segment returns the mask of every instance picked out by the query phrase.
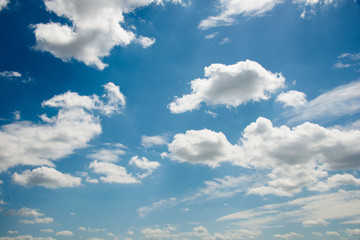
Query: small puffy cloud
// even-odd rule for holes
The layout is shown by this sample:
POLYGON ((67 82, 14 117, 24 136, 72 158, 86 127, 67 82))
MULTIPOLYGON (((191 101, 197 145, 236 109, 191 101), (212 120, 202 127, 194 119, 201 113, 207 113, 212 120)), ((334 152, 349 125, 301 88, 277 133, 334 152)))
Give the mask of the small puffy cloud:
POLYGON ((14 116, 14 120, 20 120, 21 119, 21 115, 20 111, 16 110, 18 111, 14 111, 13 114, 14 116))
POLYGON ((106 229, 102 229, 94 228, 96 229, 89 227, 84 227, 82 226, 77 229, 81 231, 96 232, 102 232, 106 231, 106 229))
POLYGON ((56 14, 57 16, 67 18, 71 23, 70 25, 53 22, 45 23, 41 23, 34 25, 34 32, 36 40, 36 44, 35 49, 42 51, 49 52, 56 57, 66 61, 74 59, 84 63, 89 66, 93 66, 102 71, 107 65, 101 60, 105 57, 109 55, 111 50, 117 46, 126 46, 135 41, 139 42, 145 49, 155 43, 155 39, 141 36, 137 38, 135 33, 124 28, 125 23, 124 14, 132 12, 136 9, 147 6, 153 3, 160 4, 164 2, 160 0, 147 0, 141 1, 137 0, 131 1, 125 1, 109 0, 105 1, 87 0, 44 0, 47 11, 56 14))
POLYGON ((69 174, 64 174, 56 170, 56 169, 43 166, 30 171, 31 170, 26 170, 21 173, 13 173, 12 178, 13 182, 22 185, 30 185, 43 186, 41 187, 56 189, 54 188, 75 187, 81 185, 81 178, 77 177, 74 177, 69 174))
POLYGON ((10 1, 8 0, 0 0, 0 11, 6 7, 10 1))
POLYGON ((241 61, 233 65, 213 64, 208 67, 205 67, 205 78, 191 81, 192 94, 183 95, 181 98, 176 97, 174 101, 169 104, 169 108, 172 113, 181 113, 199 108, 201 103, 204 102, 208 105, 224 105, 228 107, 236 107, 249 101, 269 100, 270 94, 283 87, 285 79, 280 73, 273 73, 265 69, 257 62, 247 60, 245 61, 241 61))
POLYGON ((145 148, 150 148, 154 146, 158 146, 167 144, 168 143, 168 139, 167 136, 161 135, 153 136, 149 136, 143 135, 141 138, 141 145, 145 148))
MULTIPOLYGON (((4 78, 12 81, 16 81, 24 83, 27 83, 33 81, 33 79, 27 74, 26 73, 24 77, 20 72, 12 71, 4 71, 0 72, 0 78, 4 78)), ((0 3, 0 12, 1 10, 1 1, 0 3)))
POLYGON ((328 226, 329 222, 326 221, 320 218, 316 218, 318 219, 309 219, 302 222, 302 225, 305 227, 322 226, 328 226))
POLYGON ((7 214, 20 216, 35 217, 41 217, 45 215, 37 210, 39 209, 33 209, 25 207, 23 207, 17 211, 13 210, 9 210, 7 214))
POLYGON ((238 158, 239 152, 239 147, 235 146, 228 142, 227 138, 223 133, 219 132, 215 132, 207 129, 201 130, 189 130, 184 134, 176 134, 172 142, 168 145, 168 149, 170 153, 166 156, 173 160, 180 162, 187 162, 193 164, 202 164, 207 165, 214 168, 219 166, 221 162, 230 161, 238 158))
POLYGON ((120 155, 124 155, 126 153, 124 150, 120 149, 98 149, 100 150, 96 150, 94 153, 87 155, 88 158, 106 162, 116 162, 120 159, 119 157, 120 155))
POLYGON ((53 229, 42 229, 39 231, 49 233, 53 233, 53 229))
POLYGON ((359 70, 360 64, 360 53, 344 53, 338 56, 339 61, 334 64, 334 68, 339 69, 350 68, 354 68, 355 70, 359 70))
POLYGON ((231 42, 231 39, 227 38, 223 38, 220 43, 220 45, 222 45, 227 44, 231 42))
POLYGON ((308 102, 304 105, 290 110, 286 115, 292 123, 293 122, 308 121, 312 120, 334 118, 349 115, 355 114, 360 112, 360 81, 352 82, 335 88, 322 94, 316 98, 308 102))
POLYGON ((350 174, 336 174, 326 179, 326 181, 317 183, 313 186, 308 189, 315 191, 319 191, 324 192, 322 191, 327 191, 333 188, 344 185, 351 185, 360 186, 360 179, 355 178, 355 177, 350 174))
POLYGON ((293 107, 302 106, 306 104, 307 102, 305 93, 294 90, 289 91, 280 93, 277 97, 276 100, 277 101, 283 103, 284 107, 293 107))
POLYGON ((174 206, 177 204, 177 199, 173 197, 168 199, 163 199, 157 202, 152 203, 150 206, 145 206, 138 209, 137 210, 138 213, 140 217, 144 218, 145 217, 151 212, 155 211, 156 210, 163 209, 174 206))
POLYGON ((320 237, 324 235, 323 234, 318 232, 313 232, 312 235, 320 237))
POLYGON ((216 37, 217 34, 218 36, 218 32, 214 32, 216 33, 209 34, 205 36, 205 39, 212 39, 216 37))
POLYGON ((69 92, 58 95, 42 103, 43 107, 49 107, 60 108, 56 116, 50 117, 44 114, 39 117, 43 120, 43 123, 38 124, 26 121, 20 121, 2 126, 0 130, 0 172, 4 171, 17 165, 28 165, 35 166, 44 165, 53 166, 52 161, 60 159, 71 154, 77 149, 87 147, 87 143, 96 136, 100 134, 102 130, 99 117, 95 111, 109 115, 113 113, 118 112, 125 106, 125 99, 117 86, 112 83, 105 84, 105 93, 101 98, 96 95, 88 96, 82 96, 77 93, 69 92))
POLYGON ((50 217, 45 217, 41 218, 35 218, 31 220, 22 220, 18 221, 21 222, 25 224, 49 224, 55 221, 54 220, 54 219, 50 217))
POLYGON ((331 236, 340 237, 340 234, 334 231, 327 231, 326 234, 327 236, 331 236))
POLYGON ((283 234, 283 235, 280 234, 276 234, 272 237, 277 238, 278 238, 287 240, 295 238, 303 238, 304 236, 300 234, 294 232, 290 232, 290 233, 283 234))
POLYGON ((124 167, 111 163, 107 162, 103 162, 93 161, 94 162, 90 163, 89 167, 94 173, 106 175, 100 177, 100 181, 107 183, 119 183, 126 184, 139 183, 139 180, 127 172, 127 171, 124 167))
POLYGON ((64 231, 60 231, 54 234, 57 236, 74 236, 73 232, 66 230, 64 231))
POLYGON ((348 236, 360 236, 360 229, 346 229, 346 232, 348 236))
POLYGON ((16 229, 15 231, 9 230, 8 233, 11 234, 17 234, 18 232, 16 229))
POLYGON ((155 161, 150 161, 146 158, 144 157, 140 158, 137 156, 133 156, 129 162, 130 165, 134 165, 141 169, 146 170, 147 172, 143 174, 138 174, 138 176, 141 180, 142 179, 152 174, 153 170, 158 169, 156 168, 160 167, 160 163, 155 161))

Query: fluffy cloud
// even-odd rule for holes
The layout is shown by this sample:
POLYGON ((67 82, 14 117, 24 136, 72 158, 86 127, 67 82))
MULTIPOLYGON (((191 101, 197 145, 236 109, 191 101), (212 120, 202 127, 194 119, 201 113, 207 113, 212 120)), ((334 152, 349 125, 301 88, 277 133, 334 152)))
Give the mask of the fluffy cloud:
POLYGON ((157 202, 155 202, 150 206, 145 206, 138 209, 137 210, 138 213, 141 218, 146 217, 150 212, 161 209, 168 208, 168 207, 175 206, 177 203, 177 199, 172 197, 172 198, 167 199, 163 199, 157 202))
POLYGON ((9 1, 10 0, 0 0, 0 11, 8 5, 9 1))
POLYGON ((88 158, 95 159, 100 161, 111 162, 116 162, 120 159, 119 157, 120 155, 124 155, 126 153, 124 150, 120 149, 98 149, 100 150, 96 150, 94 153, 87 155, 88 158))
MULTIPOLYGON (((278 5, 284 3, 286 0, 217 0, 217 7, 219 14, 215 16, 211 16, 207 18, 202 20, 198 26, 200 29, 204 30, 215 27, 233 25, 236 21, 236 17, 240 15, 246 17, 260 17, 272 10, 278 5)), ((306 7, 313 9, 317 5, 326 5, 333 4, 337 2, 337 0, 295 0, 291 2, 303 7, 304 9, 301 15, 302 18, 305 18, 306 14, 306 7)))
MULTIPOLYGON (((14 71, 2 71, 4 72, 0 72, 0 77, 5 78, 9 80, 15 81, 19 81, 23 83, 27 83, 32 81, 33 80, 27 73, 24 77, 21 73, 14 71)), ((0 2, 0 12, 1 10, 1 0, 0 2)))
POLYGON ((33 209, 25 207, 23 207, 17 211, 13 210, 9 210, 7 214, 20 216, 35 217, 40 217, 45 215, 37 210, 39 209, 33 209))
POLYGON ((306 104, 307 102, 305 93, 294 90, 290 90, 292 91, 284 92, 280 93, 276 99, 276 101, 283 103, 284 107, 289 107, 287 106, 293 107, 302 106, 306 104))
POLYGON ((56 240, 50 237, 44 237, 46 238, 40 237, 34 237, 30 235, 19 235, 21 236, 11 237, 0 237, 0 240, 56 240))
POLYGON ((327 231, 326 234, 327 236, 331 236, 340 237, 340 234, 334 231, 327 231))
POLYGON ((347 235, 352 236, 360 236, 360 229, 346 229, 346 231, 347 235))
POLYGON ((257 101, 269 99, 269 95, 283 86, 285 80, 280 73, 273 73, 265 69, 257 62, 248 60, 244 61, 241 61, 233 65, 213 64, 208 67, 205 67, 205 78, 191 81, 192 94, 184 95, 180 98, 176 98, 173 102, 169 104, 169 108, 172 113, 182 113, 187 111, 191 111, 200 107, 201 102, 204 102, 208 105, 224 105, 228 107, 236 107, 249 101, 257 101))
POLYGON ((203 164, 207 165, 211 167, 218 167, 221 162, 232 161, 238 158, 239 152, 239 147, 235 146, 228 142, 227 138, 223 133, 211 131, 211 130, 204 129, 202 130, 189 130, 184 134, 176 134, 173 141, 168 145, 168 149, 171 154, 166 155, 172 160, 175 160, 179 162, 187 162, 193 164, 203 164))
POLYGON ((264 195, 269 194, 288 196, 301 192, 303 188, 307 187, 311 190, 320 190, 324 191, 342 185, 354 184, 358 186, 358 180, 349 174, 332 176, 324 183, 315 184, 320 180, 328 176, 328 170, 344 170, 360 168, 359 162, 357 160, 360 156, 360 148, 356 143, 360 141, 360 130, 351 130, 332 128, 326 128, 308 122, 292 128, 286 126, 274 127, 270 120, 261 117, 245 128, 239 143, 234 145, 228 142, 224 134, 206 130, 190 130, 183 134, 174 135, 174 140, 168 146, 169 153, 163 155, 180 162, 187 162, 193 164, 204 164, 215 168, 222 162, 229 162, 234 165, 266 171, 271 170, 268 183, 264 186, 250 188, 248 193, 264 195))
POLYGON ((106 176, 101 176, 100 179, 102 182, 111 183, 125 183, 123 184, 139 183, 139 180, 127 172, 127 171, 124 167, 111 163, 107 162, 103 162, 93 161, 89 166, 90 169, 94 172, 98 174, 102 174, 106 176))
POLYGON ((73 232, 65 230, 66 231, 60 231, 55 234, 57 236, 74 236, 73 232))
POLYGON ((140 158, 137 156, 133 156, 129 162, 130 165, 134 165, 141 169, 145 170, 148 172, 141 174, 136 175, 141 179, 142 179, 152 174, 153 171, 159 167, 160 167, 160 163, 155 161, 150 161, 146 158, 144 157, 140 158))
POLYGON ((304 236, 300 234, 293 232, 289 232, 291 233, 282 234, 284 235, 278 234, 276 234, 272 237, 277 238, 288 240, 296 237, 299 238, 303 238, 304 236))
POLYGON ((303 226, 307 227, 320 226, 328 226, 329 222, 327 222, 324 220, 320 218, 316 218, 318 219, 309 219, 302 222, 303 226))
POLYGON ((87 0, 44 0, 47 11, 55 14, 60 17, 63 17, 71 21, 71 25, 56 23, 57 22, 41 23, 34 25, 34 31, 36 39, 36 49, 48 52, 64 61, 68 61, 73 58, 90 66, 94 66, 100 70, 104 69, 108 65, 102 62, 102 58, 108 56, 111 50, 116 46, 126 46, 135 41, 142 45, 145 49, 155 43, 155 39, 141 36, 137 38, 135 33, 127 29, 124 17, 124 14, 131 12, 138 8, 147 6, 153 3, 161 4, 164 1, 158 0, 133 0, 129 1, 109 0, 105 1, 87 0))
POLYGON ((358 218, 360 215, 360 210, 356 207, 360 202, 360 191, 339 191, 339 192, 324 194, 308 197, 298 198, 292 201, 276 204, 271 204, 238 212, 221 217, 216 221, 236 221, 236 224, 242 227, 253 227, 257 228, 268 227, 272 227, 276 226, 284 221, 290 222, 301 223, 305 222, 311 219, 318 223, 322 220, 329 222, 344 219, 358 218))
POLYGON ((286 117, 290 119, 290 122, 298 122, 306 120, 307 121, 321 119, 325 119, 355 114, 360 112, 360 95, 358 94, 360 91, 360 81, 356 81, 358 82, 353 82, 337 87, 334 89, 326 92, 314 99, 310 101, 306 104, 293 109, 286 114, 286 117))
POLYGON ((57 188, 70 187, 75 187, 81 185, 81 178, 77 177, 74 177, 69 174, 64 174, 56 170, 56 169, 43 166, 44 167, 37 168, 31 171, 27 170, 19 174, 15 172, 12 176, 12 180, 16 183, 22 185, 35 185, 53 189, 57 188))
POLYGON ((21 220, 19 221, 25 224, 49 224, 55 221, 54 220, 54 219, 50 217, 45 217, 41 218, 35 218, 32 220, 21 220))
POLYGON ((150 148, 154 146, 164 145, 167 144, 168 140, 166 136, 149 136, 143 135, 141 138, 141 145, 146 148, 150 148))
POLYGON ((90 227, 84 227, 82 226, 77 229, 81 231, 96 232, 103 232, 107 230, 105 229, 96 229, 96 228, 94 229, 90 227))
POLYGON ((105 84, 105 93, 101 98, 96 95, 88 96, 80 96, 78 93, 70 92, 55 96, 41 104, 45 107, 51 107, 60 108, 57 115, 50 118, 44 114, 40 116, 43 121, 40 125, 26 121, 20 121, 2 126, 0 132, 0 172, 4 171, 17 165, 30 165, 35 166, 44 165, 53 166, 52 162, 71 154, 77 149, 86 147, 88 142, 96 136, 100 134, 102 130, 99 117, 93 113, 96 111, 109 115, 115 112, 119 112, 125 106, 125 100, 118 87, 112 83, 105 84))

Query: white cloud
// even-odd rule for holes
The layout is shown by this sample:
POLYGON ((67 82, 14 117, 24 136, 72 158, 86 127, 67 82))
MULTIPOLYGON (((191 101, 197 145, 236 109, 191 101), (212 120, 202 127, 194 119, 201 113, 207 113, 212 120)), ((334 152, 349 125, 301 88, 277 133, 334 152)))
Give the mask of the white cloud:
POLYGON ((119 157, 120 155, 124 155, 126 153, 124 150, 120 149, 98 149, 100 150, 96 150, 94 153, 87 155, 87 157, 93 159, 106 162, 116 162, 120 159, 119 157))
POLYGON ((121 183, 126 184, 139 183, 139 180, 132 176, 132 174, 127 173, 127 171, 124 167, 107 162, 103 162, 93 161, 89 166, 90 169, 94 172, 98 174, 102 174, 106 176, 101 176, 100 179, 102 182, 111 183, 121 183))
POLYGON ((333 188, 344 185, 351 185, 360 186, 360 180, 349 174, 335 174, 327 179, 326 182, 319 182, 315 185, 309 188, 310 190, 317 191, 327 191, 333 188))
MULTIPOLYGON (((26 73, 24 77, 20 72, 12 71, 4 71, 0 72, 0 78, 5 78, 12 81, 19 81, 23 83, 27 83, 33 81, 33 79, 27 74, 26 73)), ((0 12, 1 10, 1 0, 0 1, 0 12)))
POLYGON ((358 71, 360 66, 360 53, 344 53, 337 57, 341 60, 337 60, 339 61, 334 65, 334 68, 341 69, 345 68, 349 68, 351 67, 358 71))
POLYGON ((193 164, 202 164, 207 165, 211 167, 218 167, 221 162, 232 161, 238 157, 239 153, 239 147, 235 146, 228 142, 225 135, 220 132, 216 132, 206 129, 201 130, 189 130, 184 134, 176 134, 173 141, 168 145, 168 149, 171 154, 166 155, 172 160, 180 162, 187 162, 193 164))
POLYGON ((32 220, 22 220, 18 221, 21 222, 25 224, 49 224, 55 221, 54 220, 54 219, 50 217, 45 217, 41 218, 35 218, 32 220))
POLYGON ((291 233, 282 234, 284 235, 279 234, 275 234, 273 237, 275 238, 286 239, 286 240, 294 238, 303 238, 304 236, 300 234, 293 232, 289 232, 291 233))
POLYGON ((298 198, 292 201, 276 204, 271 204, 238 212, 221 217, 216 221, 237 221, 237 224, 243 227, 254 227, 254 223, 256 223, 255 227, 259 228, 262 227, 272 227, 276 226, 284 221, 290 222, 301 223, 310 219, 322 219, 325 221, 330 222, 333 220, 337 220, 353 218, 360 216, 360 209, 356 207, 360 204, 360 191, 344 191, 343 190, 334 193, 320 194, 315 196, 298 198))
POLYGON ((57 115, 50 118, 44 114, 40 116, 44 123, 38 124, 26 121, 20 121, 2 126, 0 132, 0 172, 17 165, 28 165, 35 166, 44 165, 53 166, 52 161, 60 159, 71 154, 77 149, 87 147, 87 143, 102 131, 99 117, 94 114, 95 109, 108 115, 121 110, 125 104, 123 96, 120 92, 118 87, 111 83, 104 85, 106 92, 102 99, 95 95, 89 96, 80 96, 78 93, 70 92, 55 96, 41 104, 45 107, 53 107, 60 108, 57 115))
POLYGON ((50 237, 44 237, 46 238, 40 237, 34 237, 30 235, 19 235, 21 236, 11 237, 0 237, 0 240, 56 240, 50 237))
POLYGON ((17 234, 18 232, 16 229, 15 231, 9 230, 8 233, 11 234, 17 234))
POLYGON ((335 88, 322 94, 316 98, 310 101, 306 104, 304 106, 300 106, 289 111, 286 116, 293 122, 306 121, 321 119, 326 119, 340 117, 342 116, 355 114, 360 112, 360 81, 352 82, 335 88))
POLYGON ((324 235, 323 234, 318 232, 313 232, 312 235, 320 237, 324 235))
POLYGON ((117 46, 127 46, 132 42, 137 41, 145 48, 153 45, 156 39, 141 36, 137 38, 135 33, 127 29, 124 17, 124 14, 131 12, 138 8, 147 6, 153 3, 160 4, 164 2, 160 0, 135 0, 127 1, 109 0, 105 1, 87 0, 44 0, 47 11, 56 14, 57 16, 66 18, 71 21, 71 25, 50 22, 45 24, 41 23, 34 25, 34 31, 36 39, 36 49, 48 52, 64 61, 68 61, 73 58, 90 66, 93 66, 101 70, 105 68, 108 64, 103 63, 102 59, 110 54, 110 51, 117 46))
POLYGON ((328 226, 329 222, 327 222, 324 220, 320 218, 316 218, 318 219, 309 219, 302 222, 302 225, 306 227, 321 226, 328 226))
POLYGON ((49 233, 53 233, 53 229, 42 229, 39 231, 49 233))
POLYGON ((21 119, 21 115, 20 111, 17 110, 13 112, 14 118, 16 120, 20 120, 21 119))
POLYGON ((155 211, 156 210, 162 209, 174 206, 177 204, 177 199, 173 197, 168 199, 163 199, 157 202, 152 203, 152 205, 150 206, 145 206, 138 209, 137 210, 138 213, 140 217, 144 218, 145 217, 151 212, 155 211))
POLYGON ((284 104, 284 107, 293 107, 302 106, 306 104, 307 102, 305 93, 294 90, 290 90, 292 91, 284 92, 286 93, 283 92, 278 95, 276 99, 276 101, 280 102, 284 104))
POLYGON ((0 0, 0 11, 6 7, 10 1, 8 0, 0 0))
POLYGON ((57 236, 74 236, 73 232, 66 230, 64 231, 60 231, 55 234, 57 236))
POLYGON ((74 177, 69 174, 64 174, 56 170, 56 169, 43 166, 32 170, 26 170, 21 173, 14 173, 12 176, 12 180, 16 183, 22 185, 31 185, 42 186, 42 187, 55 189, 56 188, 71 187, 75 187, 81 185, 81 178, 77 177, 74 177))
POLYGON ((360 236, 360 229, 346 229, 346 231, 347 235, 352 236, 360 236))
POLYGON ((216 37, 217 34, 218 36, 218 32, 214 32, 216 33, 209 34, 205 36, 205 39, 212 39, 216 37))
POLYGON ((152 174, 153 170, 158 169, 156 168, 160 167, 160 163, 155 161, 150 161, 146 158, 144 157, 140 158, 137 156, 133 156, 129 162, 130 165, 134 165, 141 169, 145 170, 148 172, 141 174, 137 174, 137 176, 141 179, 142 179, 152 174))
POLYGON ((13 209, 8 211, 8 214, 13 215, 21 216, 34 217, 41 217, 45 215, 37 210, 39 209, 33 209, 25 207, 23 207, 17 211, 13 210, 13 209))
POLYGON ((106 229, 102 229, 94 228, 96 229, 89 227, 84 227, 82 226, 77 229, 81 231, 96 232, 102 232, 106 231, 106 229))
POLYGON ((141 138, 141 145, 146 148, 150 148, 154 146, 158 146, 167 144, 168 143, 168 139, 167 136, 161 135, 153 136, 149 136, 143 135, 141 138))
POLYGON ((227 44, 231 42, 231 39, 227 38, 223 38, 220 43, 220 45, 222 45, 227 44))
POLYGON ((340 234, 334 231, 327 231, 326 234, 328 236, 332 236, 339 237, 340 235, 340 234))
POLYGON ((269 100, 270 94, 283 87, 283 85, 285 80, 280 73, 273 73, 265 69, 257 62, 247 60, 245 61, 241 61, 233 65, 213 64, 208 67, 205 67, 205 78, 191 81, 192 94, 183 95, 181 98, 176 97, 174 101, 169 104, 169 108, 172 113, 182 113, 187 111, 191 111, 200 107, 201 102, 204 102, 208 105, 224 105, 228 107, 236 107, 249 101, 269 100))
MULTIPOLYGON (((232 25, 236 23, 236 16, 251 17, 259 17, 263 16, 268 12, 272 11, 276 6, 285 2, 285 0, 218 0, 216 8, 220 12, 215 16, 211 16, 207 18, 202 20, 198 26, 198 28, 204 30, 215 27, 232 25)), ((335 4, 338 0, 295 0, 291 2, 300 6, 304 8, 304 9, 300 17, 305 18, 306 12, 306 7, 313 9, 317 5, 324 5, 335 4)), ((314 13, 314 10, 310 11, 314 13)))

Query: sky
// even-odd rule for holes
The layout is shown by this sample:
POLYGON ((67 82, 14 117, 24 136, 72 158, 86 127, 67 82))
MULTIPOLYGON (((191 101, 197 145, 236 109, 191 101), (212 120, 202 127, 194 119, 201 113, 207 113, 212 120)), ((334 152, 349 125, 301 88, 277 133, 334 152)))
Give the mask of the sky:
POLYGON ((0 0, 0 240, 123 240, 168 239, 174 240, 305 239, 360 239, 360 2, 356 0, 109 0, 0 0))

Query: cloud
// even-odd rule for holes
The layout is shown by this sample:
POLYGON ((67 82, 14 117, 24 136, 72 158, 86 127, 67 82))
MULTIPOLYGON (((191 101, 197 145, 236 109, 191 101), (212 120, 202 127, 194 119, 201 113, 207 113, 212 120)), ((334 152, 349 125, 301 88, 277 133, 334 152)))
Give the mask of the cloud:
POLYGON ((298 198, 290 201, 277 204, 271 204, 226 215, 216 220, 219 221, 236 221, 236 224, 245 227, 254 227, 258 228, 265 227, 272 227, 276 226, 284 221, 298 223, 302 223, 310 219, 321 219, 327 222, 344 219, 355 218, 360 216, 360 211, 357 207, 360 203, 360 191, 345 191, 341 190, 341 191, 333 193, 314 195, 316 196, 298 198))
POLYGON ((167 144, 168 143, 168 139, 167 136, 161 135, 153 136, 149 136, 143 135, 141 138, 141 146, 143 146, 145 148, 150 148, 154 146, 158 146, 167 144))
POLYGON ((231 42, 231 39, 227 38, 223 38, 220 43, 220 45, 222 45, 227 44, 231 42))
POLYGON ((288 240, 294 238, 303 238, 304 236, 300 234, 293 232, 289 232, 291 233, 282 234, 284 235, 278 234, 276 234, 272 237, 277 238, 288 240))
POLYGON ((137 211, 140 217, 144 218, 145 217, 151 212, 156 210, 163 209, 174 206, 177 204, 177 199, 173 197, 168 199, 163 199, 157 202, 152 203, 152 204, 153 205, 149 206, 140 207, 137 211))
MULTIPOLYGON (((27 73, 24 77, 21 73, 14 71, 4 71, 0 72, 0 78, 5 78, 12 81, 19 81, 23 83, 27 83, 33 81, 33 80, 27 73)), ((0 12, 1 10, 1 1, 0 3, 0 12)))
POLYGON ((17 234, 19 232, 17 230, 13 231, 9 230, 8 233, 11 234, 17 234))
POLYGON ((173 160, 180 162, 187 162, 191 164, 202 164, 207 165, 213 168, 218 167, 221 162, 232 161, 238 158, 239 152, 239 147, 235 146, 228 142, 227 138, 223 133, 219 132, 215 132, 207 129, 201 130, 189 130, 184 134, 176 134, 172 142, 168 145, 168 149, 170 153, 166 156, 173 160))
POLYGON ((22 220, 18 221, 21 222, 25 224, 49 224, 55 221, 54 220, 54 219, 50 217, 45 217, 41 218, 35 218, 32 220, 22 220))
POLYGON ((40 237, 34 237, 30 235, 19 235, 21 236, 11 237, 0 237, 0 240, 56 240, 50 237, 44 237, 46 238, 40 237))
POLYGON ((296 122, 323 119, 335 118, 343 116, 355 114, 360 112, 360 81, 356 81, 335 88, 322 94, 316 98, 310 101, 306 104, 293 109, 286 113, 285 117, 289 118, 289 122, 296 122))
POLYGON ((348 236, 360 236, 360 229, 346 229, 346 232, 348 236))
MULTIPOLYGON (((281 4, 285 2, 285 0, 224 0, 218 0, 215 8, 219 11, 218 15, 209 17, 202 20, 198 26, 199 29, 204 30, 211 28, 222 26, 227 26, 235 24, 237 16, 241 16, 249 18, 260 17, 273 10, 276 6, 281 4)), ((305 18, 306 14, 306 7, 313 9, 317 5, 323 5, 336 4, 337 0, 332 1, 326 0, 295 0, 291 2, 300 6, 304 8, 304 9, 300 17, 305 18)))
POLYGON ((332 236, 339 237, 340 235, 340 234, 334 231, 327 231, 326 234, 328 236, 332 236))
POLYGON ((119 157, 120 155, 124 155, 126 153, 124 150, 120 149, 98 149, 100 150, 96 150, 94 153, 87 155, 88 158, 95 159, 100 161, 109 162, 116 162, 120 159, 119 157))
POLYGON ((57 236, 74 236, 73 232, 65 230, 66 231, 60 231, 54 234, 57 236))
POLYGON ((104 176, 99 177, 101 181, 107 183, 119 183, 126 184, 139 183, 139 180, 132 176, 132 174, 127 173, 127 171, 124 167, 107 162, 99 162, 95 160, 91 164, 90 162, 89 168, 94 172, 98 174, 102 174, 106 176, 104 176))
POLYGON ((99 116, 95 115, 96 111, 109 115, 113 113, 118 112, 124 107, 125 103, 123 97, 118 87, 111 83, 105 85, 105 93, 101 98, 96 95, 88 96, 82 96, 77 93, 69 92, 56 96, 42 103, 42 107, 49 107, 60 108, 56 116, 50 117, 44 114, 39 117, 44 121, 40 124, 36 124, 28 121, 20 121, 2 126, 0 130, 0 172, 7 170, 9 168, 19 165, 27 165, 36 166, 43 165, 54 166, 52 162, 72 154, 75 150, 87 147, 87 143, 102 132, 99 116))
POLYGON ((307 102, 305 93, 294 90, 290 90, 292 91, 285 92, 285 93, 283 92, 278 95, 276 99, 276 101, 283 103, 284 107, 293 107, 302 106, 306 104, 307 102))
POLYGON ((53 229, 42 229, 39 231, 49 233, 53 233, 53 229))
POLYGON ((146 158, 144 157, 140 158, 137 156, 133 156, 129 162, 130 165, 134 165, 141 169, 145 170, 148 172, 141 174, 137 174, 137 176, 141 179, 142 179, 152 174, 153 171, 159 167, 160 167, 160 163, 155 161, 150 161, 146 158))
POLYGON ((344 185, 351 185, 360 186, 360 180, 349 174, 336 174, 332 176, 328 178, 327 178, 326 182, 319 182, 315 185, 310 188, 310 190, 317 191, 327 191, 333 188, 344 185))
POLYGON ((84 227, 82 226, 77 229, 81 231, 96 232, 103 232, 107 230, 105 229, 98 229, 96 228, 94 229, 90 227, 84 227))
POLYGON ((0 11, 6 7, 10 1, 8 0, 0 0, 0 11))
POLYGON ((339 61, 334 64, 334 68, 339 69, 350 68, 350 67, 354 68, 354 70, 358 71, 360 66, 360 53, 344 53, 338 56, 339 61))
POLYGON ((100 2, 95 0, 44 0, 47 12, 53 13, 70 21, 70 25, 51 22, 45 24, 41 23, 34 25, 34 32, 36 40, 36 44, 35 48, 41 51, 48 52, 64 61, 68 61, 72 58, 84 63, 89 66, 93 66, 102 71, 107 65, 102 60, 104 57, 109 56, 112 49, 117 46, 126 46, 133 42, 137 42, 145 48, 150 46, 155 43, 155 39, 141 36, 137 37, 135 33, 127 29, 124 17, 124 14, 132 12, 136 9, 147 6, 153 3, 162 4, 162 0, 137 0, 125 1, 109 0, 100 2))
POLYGON ((249 101, 257 101, 269 99, 271 93, 275 92, 277 89, 282 88, 285 80, 280 73, 273 73, 265 69, 257 62, 248 60, 244 61, 241 61, 233 65, 213 64, 208 67, 205 67, 205 78, 191 81, 192 94, 183 95, 181 98, 176 97, 174 101, 168 106, 172 113, 181 113, 200 108, 201 102, 205 102, 208 105, 224 105, 228 107, 236 107, 249 101))
POLYGON ((56 189, 54 188, 75 187, 81 185, 81 178, 77 177, 74 177, 69 174, 64 174, 56 170, 56 169, 43 166, 35 169, 31 171, 30 170, 26 170, 19 174, 15 172, 12 176, 13 182, 22 185, 32 185, 41 186, 47 188, 56 189))
POLYGON ((302 222, 302 225, 305 227, 322 226, 328 226, 329 224, 329 222, 327 222, 324 220, 320 218, 316 218, 318 219, 309 219, 302 222))
POLYGON ((216 37, 217 34, 218 36, 218 32, 214 32, 214 33, 206 35, 205 38, 206 39, 212 39, 216 37))
POLYGON ((25 207, 23 207, 17 211, 13 210, 13 209, 8 211, 8 214, 13 215, 21 216, 34 217, 41 217, 45 215, 37 210, 39 209, 33 209, 25 207))

